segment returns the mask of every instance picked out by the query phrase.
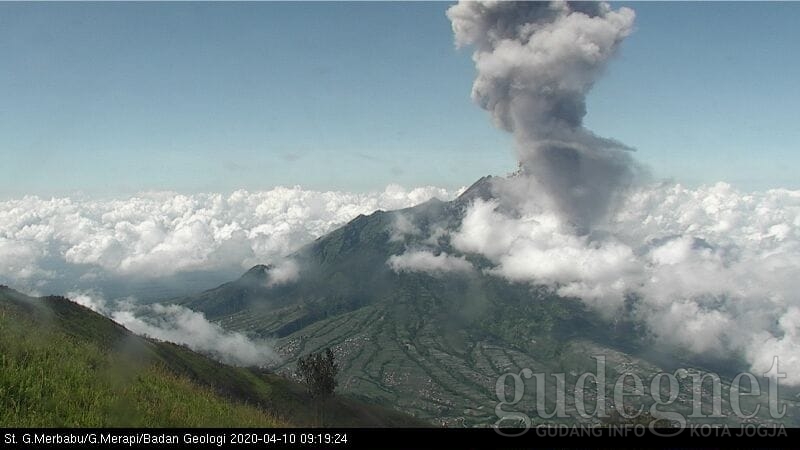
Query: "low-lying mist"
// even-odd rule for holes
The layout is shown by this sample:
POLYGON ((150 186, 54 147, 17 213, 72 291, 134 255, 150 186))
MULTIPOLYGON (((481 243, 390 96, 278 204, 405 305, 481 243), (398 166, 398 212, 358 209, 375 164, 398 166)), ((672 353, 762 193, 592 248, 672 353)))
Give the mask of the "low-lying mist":
POLYGON ((71 292, 66 295, 73 301, 111 319, 137 334, 186 346, 193 350, 207 355, 223 363, 240 366, 270 367, 280 360, 269 341, 265 339, 252 339, 241 333, 225 330, 218 325, 207 320, 203 314, 179 305, 165 305, 158 303, 142 305, 132 298, 114 301, 107 301, 93 292, 71 292))

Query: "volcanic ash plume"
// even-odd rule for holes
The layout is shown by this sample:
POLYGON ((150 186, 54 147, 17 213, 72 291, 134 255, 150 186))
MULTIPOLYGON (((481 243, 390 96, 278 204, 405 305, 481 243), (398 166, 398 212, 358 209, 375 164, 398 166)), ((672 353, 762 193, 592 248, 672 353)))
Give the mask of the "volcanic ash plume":
POLYGON ((472 91, 473 100, 490 112, 495 123, 515 136, 523 178, 515 189, 528 192, 543 192, 549 205, 581 229, 586 229, 605 215, 620 191, 630 184, 639 170, 629 155, 630 148, 614 140, 600 137, 583 127, 582 120, 586 113, 586 95, 622 41, 632 30, 635 15, 631 9, 621 8, 615 11, 606 3, 584 2, 546 2, 462 1, 447 10, 458 46, 473 45, 477 74, 472 91))

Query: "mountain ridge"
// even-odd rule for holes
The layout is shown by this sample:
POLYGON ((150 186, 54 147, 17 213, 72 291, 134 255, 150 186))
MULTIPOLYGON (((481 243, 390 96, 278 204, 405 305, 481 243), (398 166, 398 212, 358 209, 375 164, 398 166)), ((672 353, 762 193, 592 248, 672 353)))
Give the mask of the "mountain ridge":
POLYGON ((14 427, 27 426, 176 426, 242 427, 331 426, 348 427, 425 426, 425 423, 406 415, 349 397, 336 395, 325 406, 325 421, 321 423, 314 405, 304 386, 262 369, 230 366, 212 360, 182 346, 135 335, 124 327, 99 314, 60 296, 30 297, 5 286, 0 286, 0 369, 0 403, 7 406, 0 414, 0 426, 14 427))
MULTIPOLYGON (((511 282, 482 272, 491 265, 480 257, 454 251, 446 234, 440 234, 433 247, 429 241, 440 230, 455 230, 471 201, 491 199, 495 177, 483 177, 450 202, 432 201, 396 211, 380 211, 360 216, 305 246, 288 257, 300 267, 298 280, 278 286, 268 286, 269 266, 256 266, 240 279, 180 301, 182 305, 204 312, 225 328, 260 337, 276 338, 276 348, 286 361, 275 370, 290 374, 297 357, 331 346, 341 363, 340 383, 344 391, 392 405, 421 419, 450 426, 486 426, 497 421, 495 385, 500 376, 526 368, 547 373, 564 372, 569 380, 594 366, 593 354, 608 355, 611 376, 633 366, 643 376, 681 366, 696 367, 696 363, 680 352, 659 353, 650 349, 643 331, 624 314, 610 323, 591 313, 579 299, 558 297, 547 287, 511 282), (432 274, 417 272, 395 272, 386 261, 411 249, 431 250, 465 258, 477 269, 471 274, 432 274)), ((569 409, 575 413, 574 398, 568 397, 569 409)))

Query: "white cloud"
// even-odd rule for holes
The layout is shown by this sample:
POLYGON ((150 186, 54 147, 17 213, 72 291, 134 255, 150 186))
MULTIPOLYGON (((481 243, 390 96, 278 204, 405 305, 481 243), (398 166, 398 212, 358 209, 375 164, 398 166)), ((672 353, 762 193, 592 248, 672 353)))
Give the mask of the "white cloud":
POLYGON ((487 272, 507 279, 549 285, 559 294, 578 297, 607 317, 614 316, 623 305, 626 294, 635 294, 641 299, 636 311, 661 342, 682 347, 698 353, 715 352, 733 352, 744 355, 756 370, 768 369, 774 355, 781 356, 782 368, 794 367, 794 384, 800 384, 800 365, 796 357, 800 342, 796 312, 800 305, 800 191, 779 190, 742 194, 724 183, 694 189, 667 184, 642 188, 630 194, 610 220, 587 235, 575 234, 573 226, 543 207, 526 208, 517 215, 506 214, 495 202, 478 201, 469 208, 460 229, 451 236, 451 243, 461 252, 482 254, 494 264, 487 272))
POLYGON ((164 341, 185 345, 191 349, 208 355, 222 362, 233 365, 267 367, 280 360, 267 340, 252 340, 243 334, 224 330, 218 325, 207 320, 203 314, 178 305, 164 305, 160 304, 138 305, 133 301, 108 302, 94 292, 71 292, 67 296, 75 302, 106 316, 135 333, 164 341))
MULTIPOLYGON (((789 379, 800 385, 798 313, 800 306, 800 192, 783 189, 746 193, 723 183, 692 189, 672 184, 649 186, 631 192, 610 219, 587 235, 576 234, 573 226, 546 207, 526 204, 516 215, 492 202, 477 201, 468 210, 460 228, 450 234, 450 241, 457 252, 483 254, 492 264, 487 273, 513 280, 547 284, 562 295, 578 297, 609 318, 618 312, 626 294, 637 294, 641 299, 636 312, 661 342, 699 352, 730 352, 744 355, 755 371, 768 369, 774 355, 781 356, 781 370, 794 372, 789 379)), ((362 213, 408 207, 434 195, 447 199, 454 194, 433 187, 407 190, 392 186, 377 194, 307 191, 297 188, 278 188, 271 191, 185 196, 161 193, 111 201, 25 198, 0 203, 0 283, 42 291, 39 282, 64 276, 91 285, 105 275, 157 278, 184 271, 230 267, 243 269, 258 263, 274 263, 274 282, 294 282, 300 271, 282 256, 362 213)), ((430 249, 412 249, 386 262, 396 271, 423 271, 436 274, 474 270, 467 259, 435 250, 437 239, 414 238, 430 249)), ((191 323, 190 316, 164 311, 165 315, 191 323)), ((416 230, 396 223, 398 236, 416 230)))
POLYGON ((392 225, 391 234, 389 240, 390 242, 403 241, 405 240, 406 236, 412 236, 421 234, 421 230, 404 214, 399 212, 394 214, 394 219, 392 225))
POLYGON ((497 265, 487 272, 515 281, 529 281, 556 286, 559 294, 589 297, 595 301, 612 298, 615 302, 626 289, 625 277, 638 269, 632 249, 614 240, 592 242, 587 236, 577 236, 571 233, 571 228, 560 221, 557 215, 549 213, 539 213, 513 218, 494 210, 497 203, 478 200, 469 209, 458 232, 451 237, 454 248, 467 253, 481 253, 497 265))
POLYGON ((472 264, 463 257, 456 257, 443 252, 437 255, 428 251, 420 250, 407 251, 400 255, 393 255, 388 259, 387 264, 396 272, 424 272, 436 275, 455 272, 466 273, 473 270, 472 264))
POLYGON ((295 261, 288 259, 281 261, 268 271, 268 277, 267 286, 272 287, 287 284, 295 281, 299 279, 300 269, 298 265, 295 261))
POLYGON ((796 385, 800 384, 800 309, 791 306, 779 320, 779 327, 784 336, 778 337, 766 332, 756 334, 753 338, 754 342, 748 348, 748 356, 752 362, 753 370, 763 374, 771 369, 774 356, 779 356, 779 371, 787 374, 786 383, 796 385))
POLYGON ((53 274, 39 266, 38 262, 46 253, 43 243, 27 239, 12 240, 4 237, 0 237, 0 258, 2 270, 8 279, 17 280, 29 280, 37 278, 50 278, 53 274))
POLYGON ((390 210, 412 206, 436 196, 444 200, 453 198, 453 192, 433 187, 424 187, 407 190, 391 184, 384 191, 363 194, 331 191, 325 192, 283 187, 261 192, 235 191, 229 195, 217 194, 180 195, 166 192, 148 193, 127 199, 102 200, 59 198, 47 199, 31 196, 0 203, 0 281, 16 287, 31 289, 58 277, 80 280, 96 279, 105 275, 151 279, 165 278, 181 272, 247 269, 256 264, 276 261, 308 242, 347 222, 360 214, 369 214, 379 209, 390 210))
POLYGON ((108 305, 104 298, 95 292, 88 291, 86 292, 71 292, 67 294, 67 298, 76 303, 102 315, 109 315, 108 305))

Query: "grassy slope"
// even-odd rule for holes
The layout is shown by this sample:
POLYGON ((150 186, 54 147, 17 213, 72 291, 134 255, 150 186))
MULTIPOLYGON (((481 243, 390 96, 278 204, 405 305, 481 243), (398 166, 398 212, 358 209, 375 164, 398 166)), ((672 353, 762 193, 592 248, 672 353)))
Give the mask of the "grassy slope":
MULTIPOLYGON (((31 298, 0 286, 0 406, 0 427, 17 426, 206 426, 233 427, 320 426, 319 414, 302 386, 272 374, 255 369, 225 366, 179 346, 138 337, 111 321, 61 297, 31 298)), ((326 405, 324 426, 412 426, 423 424, 410 417, 345 397, 336 397, 326 405)))

